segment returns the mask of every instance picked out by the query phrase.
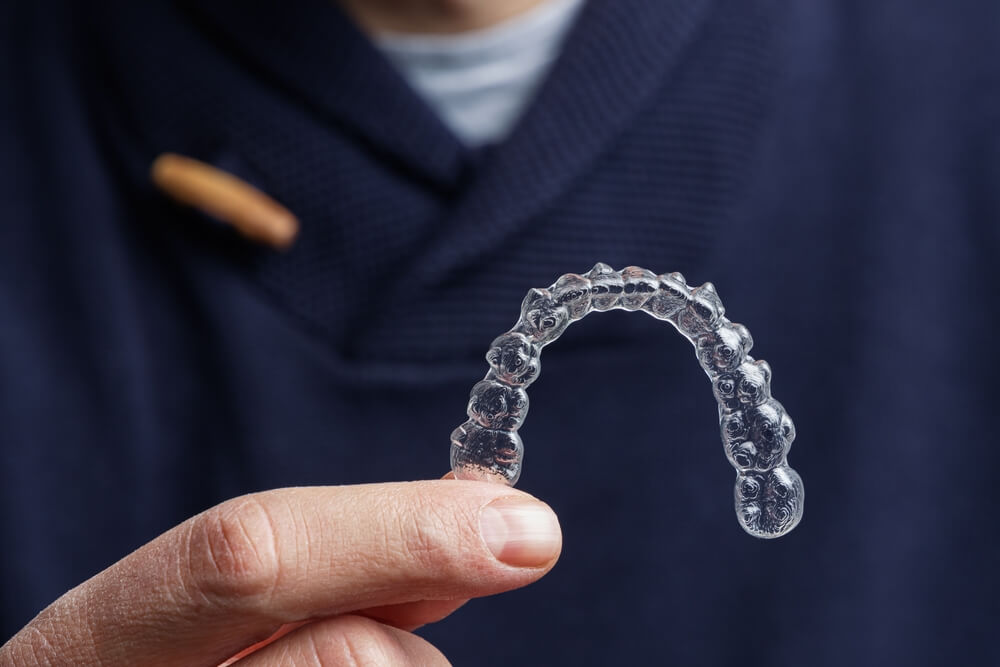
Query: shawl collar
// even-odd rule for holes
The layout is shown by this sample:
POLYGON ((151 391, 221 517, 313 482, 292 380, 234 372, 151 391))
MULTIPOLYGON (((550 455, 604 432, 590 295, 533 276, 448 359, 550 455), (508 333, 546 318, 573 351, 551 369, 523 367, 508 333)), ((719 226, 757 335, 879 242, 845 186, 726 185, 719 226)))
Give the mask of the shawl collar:
POLYGON ((284 3, 273 0, 177 0, 191 15, 228 41, 229 46, 273 77, 275 81, 332 121, 348 128, 357 138, 426 179, 445 187, 451 187, 462 177, 469 153, 336 4, 334 0, 296 0, 284 3))
POLYGON ((438 240, 412 262, 405 284, 413 287, 428 286, 469 265, 514 234, 571 187, 575 179, 583 174, 647 103, 667 77, 708 12, 709 0, 589 0, 570 35, 561 55, 533 104, 507 141, 495 149, 445 225, 438 240), (522 163, 546 165, 547 169, 528 171, 518 168, 522 163))
POLYGON ((414 252, 409 263, 399 269, 406 279, 395 281, 393 298, 401 298, 447 278, 511 236, 560 196, 601 154, 663 84, 708 15, 714 0, 588 0, 545 84, 508 140, 482 153, 465 149, 332 0, 298 0, 289 3, 231 0, 177 0, 205 20, 277 80, 368 143, 431 182, 462 192, 432 238, 414 252), (525 163, 546 165, 529 173, 518 167, 525 163), (468 183, 470 164, 478 167, 468 183))

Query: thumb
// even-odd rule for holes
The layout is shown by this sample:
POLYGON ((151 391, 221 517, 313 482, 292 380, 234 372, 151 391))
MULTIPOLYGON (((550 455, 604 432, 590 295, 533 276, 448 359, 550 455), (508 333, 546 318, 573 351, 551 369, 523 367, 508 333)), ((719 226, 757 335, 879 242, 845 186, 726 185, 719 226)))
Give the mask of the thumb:
MULTIPOLYGON (((340 487, 280 489, 234 499, 190 519, 63 596, 0 649, 0 664, 37 664, 39 654, 55 664, 139 664, 154 655, 162 665, 215 664, 287 624, 309 619, 425 601, 457 601, 513 589, 536 581, 553 566, 562 546, 557 516, 543 503, 515 489, 479 482, 429 481, 340 487)), ((405 624, 421 624, 448 609, 409 607, 405 624)))

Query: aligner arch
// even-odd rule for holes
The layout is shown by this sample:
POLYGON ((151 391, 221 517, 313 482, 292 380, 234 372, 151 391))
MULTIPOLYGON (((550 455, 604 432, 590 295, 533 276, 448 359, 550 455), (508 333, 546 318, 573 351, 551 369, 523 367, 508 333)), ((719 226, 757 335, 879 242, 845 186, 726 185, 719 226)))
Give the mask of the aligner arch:
POLYGON ((490 369, 484 379, 473 386, 467 408, 468 420, 451 433, 451 464, 456 478, 499 482, 514 486, 521 472, 524 447, 517 431, 528 413, 527 387, 539 377, 541 349, 558 338, 570 324, 591 312, 618 309, 643 312, 670 323, 694 345, 699 363, 710 378, 719 409, 721 435, 727 457, 737 472, 734 494, 738 522, 751 535, 770 539, 790 532, 799 522, 803 513, 804 490, 800 476, 787 464, 787 454, 795 435, 795 426, 781 404, 770 395, 771 367, 749 355, 754 340, 745 326, 730 321, 712 282, 691 288, 680 273, 658 275, 633 265, 618 272, 600 262, 584 275, 566 273, 547 289, 530 289, 522 304, 520 318, 514 327, 494 340, 486 356, 490 369))

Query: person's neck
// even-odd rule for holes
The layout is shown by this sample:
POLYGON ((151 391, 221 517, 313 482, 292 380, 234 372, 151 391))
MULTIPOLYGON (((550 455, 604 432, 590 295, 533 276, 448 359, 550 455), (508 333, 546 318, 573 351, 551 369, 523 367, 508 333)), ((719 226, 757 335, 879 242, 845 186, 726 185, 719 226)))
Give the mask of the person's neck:
POLYGON ((338 0, 343 7, 358 23, 363 29, 371 34, 394 33, 433 34, 452 34, 489 27, 522 13, 540 4, 546 0, 338 0))

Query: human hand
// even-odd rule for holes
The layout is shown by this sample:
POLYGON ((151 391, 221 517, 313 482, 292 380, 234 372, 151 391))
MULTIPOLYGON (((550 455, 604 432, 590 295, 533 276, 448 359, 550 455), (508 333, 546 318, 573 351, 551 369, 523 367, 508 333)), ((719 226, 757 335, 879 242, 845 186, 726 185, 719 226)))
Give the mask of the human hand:
POLYGON ((562 545, 557 518, 547 506, 524 493, 501 485, 456 481, 427 481, 352 486, 280 489, 232 499, 182 523, 56 600, 0 649, 0 666, 66 665, 218 665, 239 653, 239 665, 448 665, 441 652, 410 631, 448 615, 468 599, 514 589, 539 579, 554 565, 562 545), (248 653, 247 648, 270 637, 272 641, 248 653), (287 634, 273 638, 281 627, 287 634))

